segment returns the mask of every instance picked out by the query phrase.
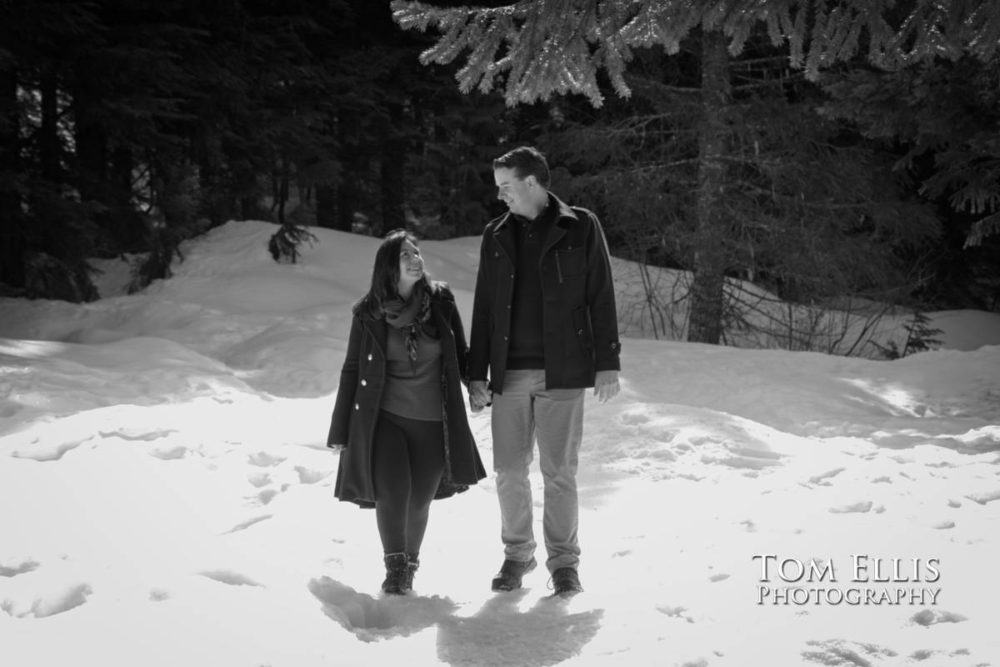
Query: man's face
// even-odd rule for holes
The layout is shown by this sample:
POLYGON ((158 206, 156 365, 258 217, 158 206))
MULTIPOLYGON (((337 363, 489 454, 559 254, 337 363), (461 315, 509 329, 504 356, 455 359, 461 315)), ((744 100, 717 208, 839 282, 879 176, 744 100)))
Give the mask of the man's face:
POLYGON ((530 175, 523 179, 518 178, 514 169, 506 168, 499 168, 494 170, 495 183, 498 189, 497 198, 505 203, 511 212, 518 215, 525 215, 530 214, 532 210, 530 205, 532 188, 536 183, 535 177, 530 175))

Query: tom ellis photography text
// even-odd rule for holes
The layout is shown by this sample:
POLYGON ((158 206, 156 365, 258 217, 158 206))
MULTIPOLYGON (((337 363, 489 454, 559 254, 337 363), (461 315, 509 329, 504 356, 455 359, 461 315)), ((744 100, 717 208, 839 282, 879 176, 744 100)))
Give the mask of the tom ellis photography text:
POLYGON ((839 560, 811 558, 805 560, 771 554, 753 554, 753 559, 758 577, 754 602, 759 605, 911 605, 915 606, 936 605, 942 588, 936 585, 941 579, 940 559, 933 557, 886 557, 863 554, 852 554, 839 560))

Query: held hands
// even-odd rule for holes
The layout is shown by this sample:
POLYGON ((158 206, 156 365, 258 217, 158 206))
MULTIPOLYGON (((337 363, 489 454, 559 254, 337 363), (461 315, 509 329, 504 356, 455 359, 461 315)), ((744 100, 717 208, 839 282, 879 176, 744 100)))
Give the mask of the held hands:
POLYGON ((472 412, 479 412, 492 403, 492 392, 489 390, 487 381, 477 380, 469 382, 469 399, 472 412))
POLYGON ((620 391, 619 372, 614 370, 597 371, 595 379, 594 395, 597 396, 599 401, 603 403, 608 401, 617 395, 620 391))

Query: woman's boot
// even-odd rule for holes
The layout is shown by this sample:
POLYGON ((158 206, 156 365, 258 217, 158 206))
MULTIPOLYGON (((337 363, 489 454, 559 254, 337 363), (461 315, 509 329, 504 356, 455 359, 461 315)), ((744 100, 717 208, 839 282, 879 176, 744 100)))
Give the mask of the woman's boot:
POLYGON ((402 552, 385 554, 384 559, 386 570, 386 577, 382 584, 382 591, 388 594, 399 595, 405 594, 409 589, 408 582, 412 580, 412 575, 410 574, 409 561, 407 554, 402 552))
POLYGON ((417 554, 408 554, 408 571, 405 583, 405 590, 407 591, 412 590, 415 573, 419 567, 419 559, 417 554))

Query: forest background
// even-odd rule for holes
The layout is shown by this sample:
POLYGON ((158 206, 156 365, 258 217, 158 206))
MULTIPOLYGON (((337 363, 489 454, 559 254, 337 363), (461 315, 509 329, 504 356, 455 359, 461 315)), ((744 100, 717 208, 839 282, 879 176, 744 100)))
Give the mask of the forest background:
POLYGON ((746 311, 746 290, 725 285, 754 285, 754 299, 879 315, 897 307, 913 314, 918 335, 922 311, 965 308, 1000 311, 1000 10, 990 2, 872 1, 861 17, 857 2, 811 1, 654 3, 650 1, 526 2, 474 12, 455 2, 412 3, 363 0, 0 0, 0 296, 84 301, 97 299, 94 260, 121 257, 133 262, 133 292, 169 274, 183 241, 232 219, 272 220, 277 226, 269 246, 276 261, 295 261, 313 226, 377 235, 405 225, 427 239, 474 235, 505 208, 495 198, 491 160, 512 147, 530 143, 545 151, 553 168, 552 188, 563 200, 595 210, 603 222, 613 255, 690 278, 665 286, 645 272, 640 300, 658 335, 718 343, 746 311), (598 66, 583 72, 559 49, 557 25, 573 25, 567 6, 604 20, 606 11, 631 22, 672 5, 689 7, 686 28, 664 40, 615 32, 609 42, 569 35, 598 66), (698 275, 719 278, 707 291, 721 296, 706 320, 677 323, 671 314, 697 298, 698 275), (905 37, 911 59, 874 58, 872 15, 905 37), (547 32, 535 50, 517 50, 530 39, 540 26, 547 32))

